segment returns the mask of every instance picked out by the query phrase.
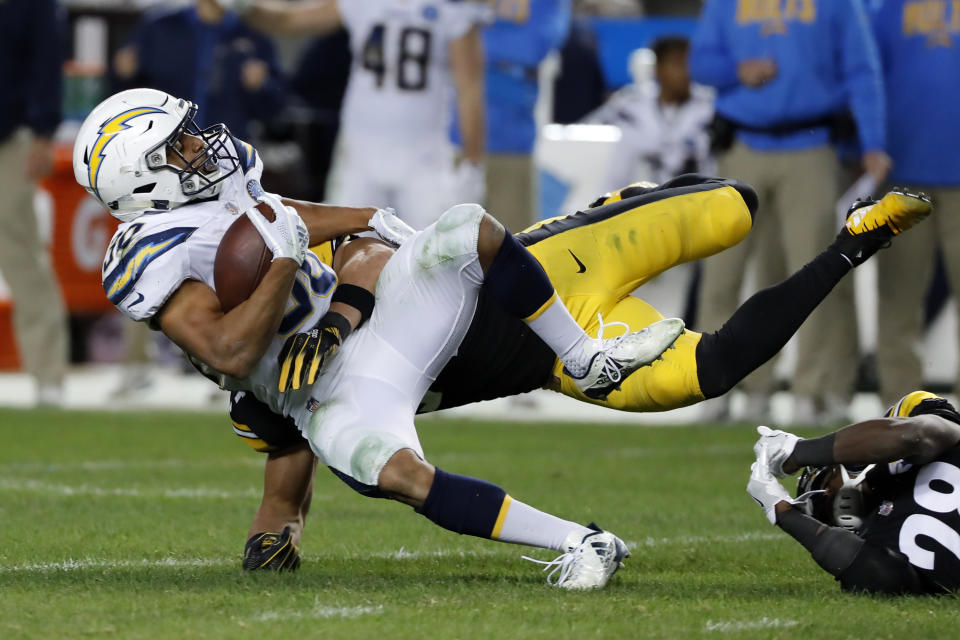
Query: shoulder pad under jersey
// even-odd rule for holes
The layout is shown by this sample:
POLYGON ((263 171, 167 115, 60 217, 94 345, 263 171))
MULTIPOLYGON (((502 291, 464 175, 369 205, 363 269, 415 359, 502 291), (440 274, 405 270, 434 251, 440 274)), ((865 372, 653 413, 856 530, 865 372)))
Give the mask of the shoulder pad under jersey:
POLYGON ((141 321, 151 318, 190 274, 190 262, 187 242, 210 215, 203 214, 204 205, 187 205, 171 211, 147 212, 134 221, 120 225, 109 244, 102 268, 102 283, 108 299, 122 312, 133 320, 141 321))

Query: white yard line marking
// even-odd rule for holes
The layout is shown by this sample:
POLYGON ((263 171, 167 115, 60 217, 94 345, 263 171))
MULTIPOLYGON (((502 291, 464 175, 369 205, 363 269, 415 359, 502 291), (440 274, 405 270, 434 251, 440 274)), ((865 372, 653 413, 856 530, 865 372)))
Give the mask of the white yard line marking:
POLYGON ((160 499, 216 499, 223 500, 261 498, 261 491, 253 488, 237 491, 231 491, 201 487, 161 489, 105 488, 86 485, 73 485, 46 483, 39 481, 0 477, 0 491, 25 492, 64 496, 125 497, 160 499))
MULTIPOLYGON (((92 558, 71 559, 46 563, 35 563, 0 567, 0 573, 66 571, 91 569, 169 567, 181 567, 185 568, 240 565, 239 557, 221 557, 217 558, 173 558, 130 560, 112 560, 92 558)), ((373 552, 351 551, 334 555, 333 559, 370 559, 415 560, 433 558, 464 558, 498 556, 512 557, 515 550, 503 545, 492 545, 483 549, 471 550, 441 549, 407 550, 404 546, 397 550, 373 552)), ((638 542, 627 542, 630 547, 682 544, 709 544, 721 542, 748 542, 771 539, 781 539, 782 535, 760 532, 725 536, 713 536, 648 539, 638 542)), ((794 626, 796 621, 763 618, 759 621, 751 621, 742 624, 771 624, 782 626, 794 626)), ((723 625, 741 624, 733 622, 707 623, 716 627, 707 630, 726 630, 723 625)), ((307 562, 318 559, 308 555, 303 559, 307 562)))
MULTIPOLYGON (((0 573, 74 571, 93 569, 156 568, 170 567, 175 568, 195 568, 215 566, 233 566, 240 567, 240 557, 203 558, 173 558, 126 560, 112 560, 93 558, 69 558, 62 561, 6 566, 0 566, 0 573)), ((403 548, 396 551, 376 552, 352 552, 338 555, 336 559, 373 559, 414 560, 424 558, 458 557, 463 558, 497 555, 498 551, 494 549, 486 551, 440 550, 408 551, 403 548)), ((306 560, 318 559, 307 556, 306 560)))
POLYGON ((735 543, 784 539, 783 534, 772 532, 762 532, 758 531, 732 535, 710 536, 689 536, 654 538, 650 537, 639 540, 626 541, 627 546, 632 549, 643 547, 649 547, 671 545, 691 545, 696 546, 717 543, 735 543))
POLYGON ((307 611, 297 610, 284 610, 266 611, 254 616, 252 620, 258 622, 271 622, 279 620, 298 619, 306 618, 310 619, 353 618, 362 616, 381 613, 384 609, 382 605, 372 606, 327 606, 316 603, 313 609, 307 611))
POLYGON ((157 560, 110 560, 89 558, 75 559, 71 558, 60 562, 38 563, 0 567, 0 573, 73 571, 95 569, 153 568, 158 567, 185 568, 196 568, 214 566, 223 566, 234 564, 239 567, 239 558, 200 558, 188 559, 164 558, 157 560))
POLYGON ((757 629, 787 628, 799 625, 798 621, 794 620, 763 617, 757 620, 737 621, 726 621, 716 622, 708 620, 705 626, 705 631, 734 632, 757 629))
POLYGON ((437 550, 409 551, 402 547, 396 551, 381 552, 368 554, 358 554, 358 557, 369 557, 399 560, 412 560, 426 558, 457 557, 462 558, 499 555, 503 553, 503 548, 498 546, 482 550, 474 550, 470 551, 458 550, 447 550, 441 549, 437 550))
POLYGON ((185 460, 181 459, 147 460, 114 459, 59 463, 31 462, 14 462, 0 464, 0 471, 7 472, 56 472, 79 471, 89 472, 158 469, 178 469, 195 468, 199 469, 244 467, 263 468, 265 458, 257 456, 242 457, 220 458, 209 460, 185 460))

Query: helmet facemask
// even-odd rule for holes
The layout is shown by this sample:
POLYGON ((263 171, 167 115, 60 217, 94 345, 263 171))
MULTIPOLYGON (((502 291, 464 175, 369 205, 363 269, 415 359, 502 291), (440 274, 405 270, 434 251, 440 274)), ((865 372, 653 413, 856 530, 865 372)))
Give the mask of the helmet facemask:
POLYGON ((227 143, 231 136, 225 124, 215 124, 201 130, 195 123, 196 105, 191 104, 179 126, 163 141, 146 152, 145 157, 146 166, 150 171, 167 170, 177 173, 181 190, 188 199, 212 197, 218 195, 223 181, 239 169, 241 163, 234 149, 233 153, 227 143), (190 160, 184 156, 180 147, 181 138, 185 134, 200 138, 204 144, 203 150, 190 160), (171 164, 168 160, 168 152, 180 160, 182 166, 171 164))
POLYGON ((821 467, 808 467, 804 469, 798 482, 798 495, 819 491, 823 492, 812 496, 798 505, 806 514, 823 523, 857 533, 862 529, 868 509, 865 493, 867 473, 876 466, 872 464, 862 467, 853 467, 849 469, 844 464, 821 467), (841 480, 840 486, 834 490, 828 489, 835 480, 838 473, 841 480))

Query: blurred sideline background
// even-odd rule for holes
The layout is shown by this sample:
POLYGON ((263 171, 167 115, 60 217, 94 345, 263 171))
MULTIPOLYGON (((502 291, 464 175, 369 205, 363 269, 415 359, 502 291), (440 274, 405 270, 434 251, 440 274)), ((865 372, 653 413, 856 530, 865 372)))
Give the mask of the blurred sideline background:
MULTIPOLYGON (((117 222, 74 182, 71 160, 72 139, 82 119, 101 100, 124 85, 117 73, 117 53, 128 45, 145 11, 193 3, 126 0, 61 0, 68 24, 64 69, 63 121, 56 133, 53 172, 39 184, 35 200, 39 229, 50 251, 69 314, 71 365, 62 394, 65 407, 145 406, 224 409, 227 397, 184 365, 176 349, 156 333, 147 337, 146 358, 132 364, 124 318, 110 306, 100 284, 101 260, 117 222)), ((699 0, 574 2, 572 28, 565 44, 539 65, 535 163, 539 190, 537 214, 541 219, 581 209, 611 186, 608 179, 621 128, 590 116, 617 93, 651 82, 653 67, 649 46, 660 36, 692 36, 701 7, 699 0)), ((319 40, 308 37, 274 37, 274 43, 288 94, 283 107, 269 120, 250 121, 250 136, 268 166, 263 180, 268 189, 294 197, 322 200, 327 186, 317 173, 325 173, 335 136, 336 114, 343 88, 335 86, 336 68, 326 68, 313 85, 301 79, 319 40)), ((638 416, 602 411, 544 391, 522 401, 504 401, 458 410, 461 415, 514 418, 694 423, 702 417, 698 407, 657 415, 638 416)), ((876 271, 872 261, 856 272, 858 326, 863 360, 851 418, 866 417, 880 408, 870 357, 877 339, 876 271)), ((11 324, 12 300, 0 273, 0 406, 33 406, 36 392, 31 378, 22 372, 11 324)), ((945 305, 930 324, 925 339, 924 380, 933 390, 952 391, 957 363, 956 313, 953 303, 945 305)), ((690 272, 686 266, 670 271, 644 287, 641 295, 665 315, 683 315, 687 307, 690 272)), ((773 401, 771 419, 786 423, 791 408, 783 391, 773 401)), ((775 369, 786 386, 793 360, 790 347, 775 369)), ((330 64, 345 73, 343 57, 330 64)), ((324 47, 336 46, 333 35, 323 39, 324 47)), ((734 397, 734 415, 742 400, 734 397)))

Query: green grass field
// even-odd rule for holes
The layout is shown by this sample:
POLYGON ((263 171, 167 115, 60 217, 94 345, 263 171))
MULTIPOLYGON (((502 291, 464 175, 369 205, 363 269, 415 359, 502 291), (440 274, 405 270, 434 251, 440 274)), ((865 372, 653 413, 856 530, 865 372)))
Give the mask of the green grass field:
POLYGON ((519 559, 524 553, 548 560, 555 554, 460 536, 441 530, 400 504, 361 498, 322 469, 303 543, 304 566, 296 574, 246 574, 238 568, 249 522, 259 502, 263 458, 234 437, 224 416, 186 413, 97 413, 0 410, 0 638, 503 638, 957 638, 960 612, 956 598, 891 599, 845 596, 798 545, 769 525, 744 491, 755 435, 748 425, 736 428, 522 424, 432 420, 421 422, 422 444, 433 462, 446 469, 495 481, 517 498, 572 520, 597 522, 629 541, 634 555, 603 592, 567 593, 547 586, 538 566, 519 559))

